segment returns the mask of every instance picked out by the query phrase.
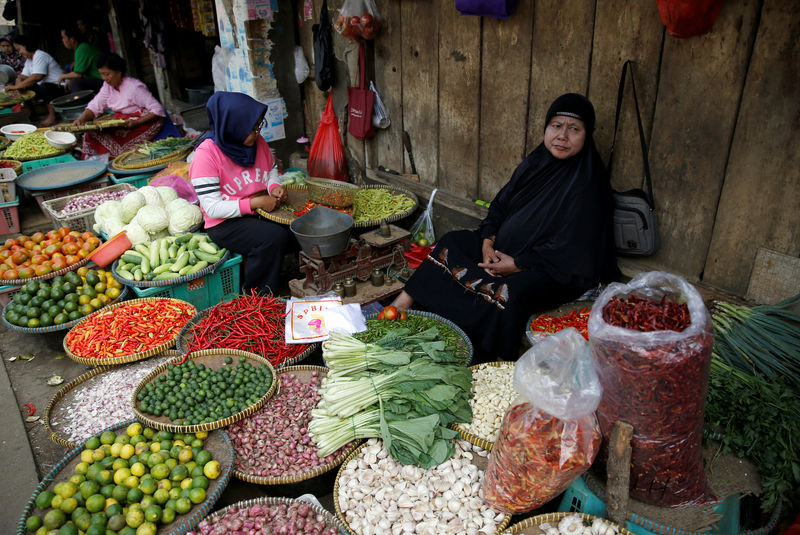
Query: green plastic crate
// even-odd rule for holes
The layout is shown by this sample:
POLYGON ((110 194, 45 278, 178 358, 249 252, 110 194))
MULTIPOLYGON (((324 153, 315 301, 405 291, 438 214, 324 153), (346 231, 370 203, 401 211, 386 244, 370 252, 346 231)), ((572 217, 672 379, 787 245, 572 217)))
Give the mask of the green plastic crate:
POLYGON ((151 178, 155 175, 153 174, 145 174, 129 176, 117 176, 113 174, 111 176, 111 181, 115 184, 123 184, 121 183, 131 184, 137 188, 140 188, 146 186, 151 178))
POLYGON ((23 287, 18 285, 5 285, 0 287, 0 307, 4 307, 10 302, 13 297, 13 294, 17 293, 23 287))
POLYGON ((200 311, 220 303, 235 298, 240 292, 240 266, 243 258, 239 254, 235 254, 214 272, 200 278, 183 283, 169 286, 143 288, 131 287, 137 298, 154 297, 168 297, 183 300, 192 304, 200 311))
POLYGON ((22 173, 27 172, 31 170, 59 163, 77 161, 71 154, 67 153, 62 155, 49 158, 45 158, 24 162, 22 162, 22 173))

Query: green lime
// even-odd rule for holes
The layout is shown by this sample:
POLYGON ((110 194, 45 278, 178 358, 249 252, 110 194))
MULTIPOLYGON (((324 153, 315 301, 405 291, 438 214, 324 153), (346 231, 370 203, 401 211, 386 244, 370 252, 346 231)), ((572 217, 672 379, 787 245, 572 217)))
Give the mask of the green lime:
POLYGON ((206 498, 206 492, 204 488, 193 488, 189 490, 189 497, 190 501, 194 504, 198 504, 203 502, 206 498))
POLYGON ((166 507, 162 510, 161 523, 164 524, 168 524, 174 521, 176 516, 176 510, 173 508, 166 507))
POLYGON ((102 525, 98 524, 93 524, 85 531, 85 535, 106 535, 106 527, 102 525))
POLYGON ((126 523, 129 527, 136 528, 141 525, 144 521, 144 512, 138 508, 133 510, 129 510, 125 517, 126 523))
POLYGON ((110 517, 107 524, 107 528, 113 531, 118 532, 126 526, 125 515, 121 513, 119 513, 110 517))
POLYGON ((36 499, 36 505, 39 509, 44 510, 49 508, 51 504, 52 500, 55 495, 53 492, 45 490, 38 495, 36 499))
POLYGON ((117 485, 114 489, 111 497, 121 503, 125 501, 127 498, 128 493, 130 489, 124 485, 117 485))
POLYGON ((70 321, 80 319, 82 316, 79 311, 75 310, 68 312, 68 317, 70 321))
POLYGON ((70 313, 78 310, 78 306, 77 302, 69 301, 66 302, 64 306, 64 310, 68 313, 70 313))
POLYGON ((40 325, 43 327, 48 327, 53 325, 53 321, 50 315, 46 313, 43 313, 39 318, 40 325))
POLYGON ((78 535, 79 531, 76 525, 72 522, 68 522, 61 527, 58 532, 58 535, 78 535))
POLYGON ((149 522, 154 522, 154 523, 159 521, 162 515, 162 508, 158 505, 151 505, 145 509, 144 514, 145 520, 149 522))
POLYGON ((110 430, 106 430, 101 434, 100 439, 101 444, 109 444, 107 445, 113 444, 116 438, 116 434, 110 430))
POLYGON ((141 501, 144 495, 144 493, 138 488, 131 488, 127 494, 127 499, 128 503, 137 503, 141 501))
POLYGON ((31 531, 35 531, 42 526, 42 518, 35 515, 31 515, 26 521, 26 526, 27 530, 31 531))
POLYGON ((72 519, 76 526, 82 531, 86 532, 90 525, 91 519, 91 515, 84 509, 82 513, 76 516, 73 515, 72 519))
POLYGON ((86 509, 91 513, 96 513, 104 510, 106 498, 101 494, 94 494, 87 498, 85 504, 86 509))
POLYGON ((59 509, 52 509, 45 515, 43 521, 44 527, 50 530, 54 530, 59 528, 66 523, 66 516, 64 512, 59 509))

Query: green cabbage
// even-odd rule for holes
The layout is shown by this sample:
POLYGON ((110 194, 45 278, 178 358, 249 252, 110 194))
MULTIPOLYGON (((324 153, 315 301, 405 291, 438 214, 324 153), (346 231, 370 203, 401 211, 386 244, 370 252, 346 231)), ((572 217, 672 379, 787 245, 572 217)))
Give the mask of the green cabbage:
POLYGON ((122 229, 126 231, 126 235, 134 246, 141 243, 145 243, 150 241, 150 238, 147 232, 142 226, 135 222, 131 222, 122 229))
POLYGON ((177 235, 196 230, 203 221, 202 213, 199 207, 188 202, 178 203, 177 199, 169 204, 169 220, 168 229, 171 235, 177 235))
POLYGON ((104 228, 107 220, 112 219, 120 220, 121 202, 114 200, 109 200, 101 204, 95 209, 94 216, 95 223, 93 227, 95 231, 103 230, 105 232, 104 228))
POLYGON ((144 186, 138 190, 144 197, 147 205, 158 206, 163 206, 164 203, 158 191, 155 187, 151 186, 144 186))
POLYGON ((139 224, 147 233, 154 234, 167 228, 169 223, 169 219, 166 210, 161 206, 148 204, 141 208, 138 212, 135 218, 135 222, 139 224))
POLYGON ((161 198, 164 205, 166 205, 177 198, 178 198, 177 192, 172 188, 168 186, 158 186, 154 189, 156 189, 161 198))
POLYGON ((128 223, 133 220, 140 208, 146 205, 146 197, 138 190, 129 193, 123 197, 120 203, 120 218, 123 223, 128 223))

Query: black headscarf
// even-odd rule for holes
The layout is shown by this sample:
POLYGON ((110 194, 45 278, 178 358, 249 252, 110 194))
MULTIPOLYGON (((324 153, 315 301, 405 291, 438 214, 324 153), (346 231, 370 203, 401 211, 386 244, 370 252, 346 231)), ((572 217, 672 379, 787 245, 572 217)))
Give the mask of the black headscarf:
POLYGON ((556 99, 547 114, 547 125, 553 116, 565 115, 582 119, 586 129, 586 138, 583 148, 578 154, 566 159, 556 159, 542 143, 518 166, 508 184, 501 189, 491 204, 488 215, 481 225, 482 237, 496 236, 494 248, 513 257, 518 267, 544 270, 559 282, 589 289, 599 282, 616 278, 619 274, 615 258, 612 223, 613 206, 611 189, 606 170, 594 145, 591 134, 594 128, 595 115, 592 105, 585 97, 575 94, 566 94, 556 99))
POLYGON ((245 94, 232 92, 215 92, 206 104, 209 122, 210 136, 223 153, 240 166, 247 167, 252 167, 255 162, 257 146, 247 147, 242 144, 251 132, 258 121, 262 119, 266 113, 268 107, 245 94))

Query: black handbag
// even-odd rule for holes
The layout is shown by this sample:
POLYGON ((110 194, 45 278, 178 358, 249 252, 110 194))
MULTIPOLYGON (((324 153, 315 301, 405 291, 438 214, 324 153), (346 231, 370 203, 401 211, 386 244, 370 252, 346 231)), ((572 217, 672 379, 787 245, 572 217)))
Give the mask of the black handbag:
POLYGON ((330 18, 327 6, 327 0, 323 0, 320 14, 319 23, 312 26, 313 44, 313 52, 315 75, 315 83, 321 91, 326 91, 331 88, 334 82, 334 76, 335 62, 330 18))
POLYGON ((614 234, 617 253, 622 255, 645 256, 653 254, 659 248, 659 238, 647 148, 634 81, 632 62, 628 59, 623 65, 618 94, 615 116, 614 132, 608 166, 610 172, 613 159, 614 148, 627 72, 630 64, 630 77, 642 152, 644 172, 643 187, 621 192, 613 191, 615 205, 613 217, 614 234))

